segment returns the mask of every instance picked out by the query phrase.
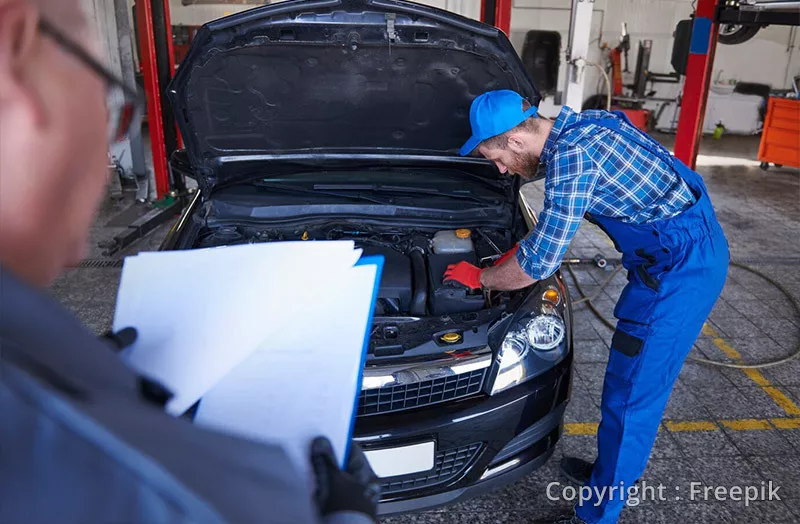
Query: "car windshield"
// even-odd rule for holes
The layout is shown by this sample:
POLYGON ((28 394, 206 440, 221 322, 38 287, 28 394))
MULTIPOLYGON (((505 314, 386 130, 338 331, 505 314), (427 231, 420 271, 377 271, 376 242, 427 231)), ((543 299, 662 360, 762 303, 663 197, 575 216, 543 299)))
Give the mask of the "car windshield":
POLYGON ((389 171, 359 170, 361 171, 304 172, 283 176, 257 178, 251 182, 259 187, 300 188, 318 193, 340 196, 351 196, 355 193, 380 200, 380 195, 434 196, 465 200, 475 203, 497 204, 506 194, 505 190, 497 184, 481 177, 454 170, 417 171, 413 170, 389 171))
POLYGON ((513 214, 510 186, 498 181, 456 169, 432 169, 416 170, 409 168, 382 167, 373 169, 308 170, 288 171, 285 166, 274 167, 271 175, 265 176, 253 172, 247 179, 216 189, 213 196, 215 218, 227 220, 246 215, 249 220, 278 220, 330 216, 368 216, 376 220, 444 220, 462 223, 477 220, 484 224, 507 223, 513 214))

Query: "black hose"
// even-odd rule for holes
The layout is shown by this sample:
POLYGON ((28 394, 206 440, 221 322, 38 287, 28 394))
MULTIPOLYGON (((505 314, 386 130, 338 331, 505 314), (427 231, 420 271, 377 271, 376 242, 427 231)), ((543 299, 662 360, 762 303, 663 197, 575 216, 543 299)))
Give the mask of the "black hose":
MULTIPOLYGON (((745 364, 722 362, 696 357, 689 357, 690 360, 709 365, 738 369, 759 369, 779 365, 794 359, 800 356, 800 343, 793 353, 786 357, 777 360, 754 364, 745 364)), ((602 315, 595 307, 591 301, 599 295, 602 290, 610 282, 612 277, 605 280, 594 295, 588 297, 583 290, 570 264, 566 264, 568 270, 581 297, 576 303, 585 302, 587 306, 603 324, 611 330, 615 330, 616 326, 602 315)), ((788 299, 794 310, 796 315, 800 316, 800 304, 788 290, 778 282, 761 272, 749 266, 731 261, 730 265, 747 271, 760 277, 774 286, 788 299)))
MULTIPOLYGON (((692 360, 702 363, 724 367, 740 369, 757 369, 775 366, 792 360, 800 356, 800 344, 798 344, 793 353, 786 357, 777 360, 756 364, 734 364, 723 362, 719 362, 701 358, 693 357, 692 360)), ((800 305, 793 295, 783 286, 772 278, 757 270, 749 266, 740 263, 730 262, 730 265, 747 271, 760 277, 777 288, 790 302, 797 316, 800 316, 800 305)))
POLYGON ((410 250, 408 255, 411 261, 412 268, 413 288, 413 294, 409 310, 412 315, 421 316, 426 314, 428 286, 428 279, 424 253, 423 249, 418 246, 413 246, 410 250))

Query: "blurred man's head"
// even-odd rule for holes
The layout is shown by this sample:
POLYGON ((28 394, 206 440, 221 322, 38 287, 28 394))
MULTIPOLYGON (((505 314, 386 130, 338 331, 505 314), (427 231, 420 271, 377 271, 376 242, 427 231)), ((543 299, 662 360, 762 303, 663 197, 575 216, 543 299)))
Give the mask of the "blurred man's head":
POLYGON ((538 117, 537 109, 513 91, 502 90, 485 93, 474 100, 471 107, 470 116, 473 135, 460 151, 462 155, 478 153, 496 164, 501 173, 507 173, 529 179, 536 175, 540 156, 548 135, 553 126, 551 121, 538 117))
POLYGON ((77 0, 0 0, 0 263, 27 282, 40 286, 48 285, 64 266, 82 258, 96 207, 102 197, 107 177, 107 127, 104 80, 38 28, 40 18, 44 18, 84 49, 96 55, 96 47, 77 0))

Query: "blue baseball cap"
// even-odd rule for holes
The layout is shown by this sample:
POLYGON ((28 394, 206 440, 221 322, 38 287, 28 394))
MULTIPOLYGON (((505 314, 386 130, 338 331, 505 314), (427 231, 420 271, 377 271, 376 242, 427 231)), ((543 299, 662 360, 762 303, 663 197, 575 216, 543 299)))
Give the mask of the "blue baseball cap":
POLYGON ((473 100, 470 110, 470 120, 472 135, 460 150, 461 156, 468 156, 482 141, 509 131, 530 117, 537 115, 537 107, 533 106, 526 111, 522 111, 523 98, 516 92, 509 90, 496 90, 484 93, 473 100))

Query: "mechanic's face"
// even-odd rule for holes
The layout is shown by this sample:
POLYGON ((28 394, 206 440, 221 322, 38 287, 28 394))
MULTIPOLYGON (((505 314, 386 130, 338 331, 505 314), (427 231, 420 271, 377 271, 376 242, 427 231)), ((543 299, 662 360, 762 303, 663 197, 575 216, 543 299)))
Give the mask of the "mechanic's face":
MULTIPOLYGON (((107 180, 107 120, 105 108, 105 82, 85 65, 38 29, 38 11, 25 2, 11 5, 0 17, 0 157, 3 189, 0 193, 0 242, 3 263, 25 280, 36 285, 48 285, 64 266, 78 261, 84 256, 88 233, 107 180)), ((75 1, 67 0, 60 8, 74 10, 72 19, 49 19, 87 51, 96 52, 96 47, 75 1)))
POLYGON ((482 144, 478 147, 478 151, 481 155, 495 163, 500 172, 504 174, 517 175, 525 179, 532 179, 536 174, 539 163, 539 157, 530 152, 523 149, 508 146, 504 149, 500 148, 490 148, 482 144))

